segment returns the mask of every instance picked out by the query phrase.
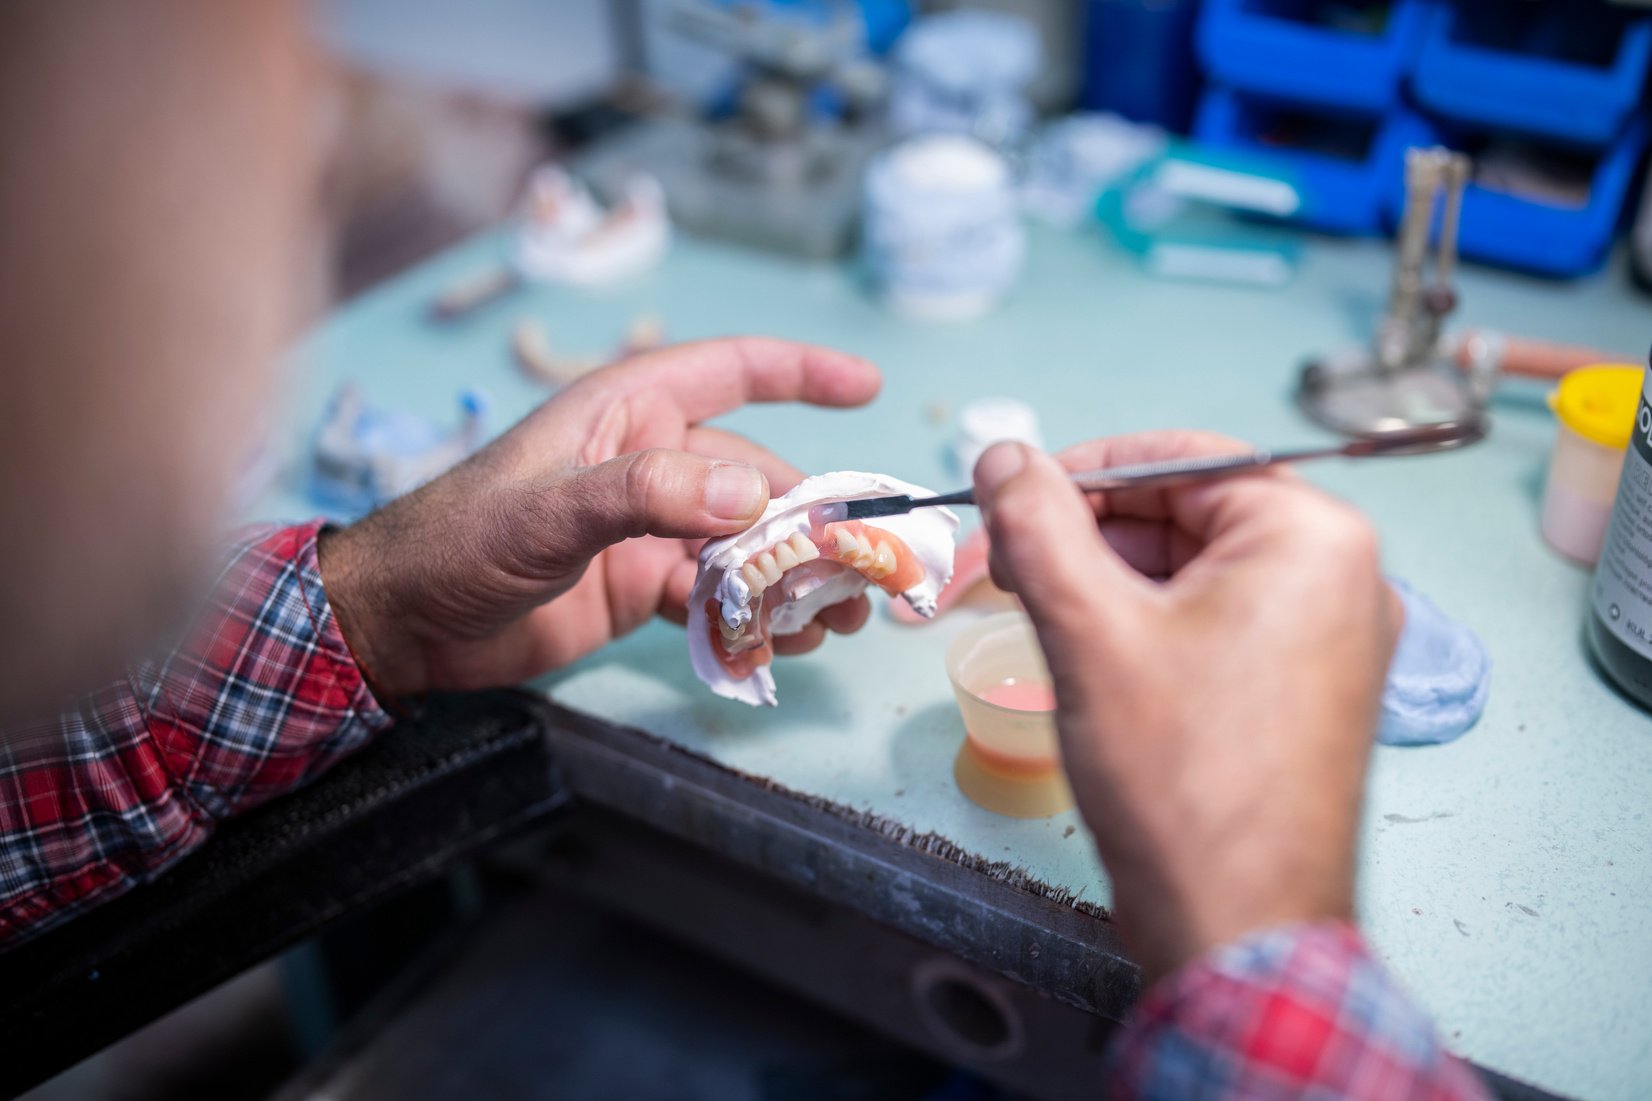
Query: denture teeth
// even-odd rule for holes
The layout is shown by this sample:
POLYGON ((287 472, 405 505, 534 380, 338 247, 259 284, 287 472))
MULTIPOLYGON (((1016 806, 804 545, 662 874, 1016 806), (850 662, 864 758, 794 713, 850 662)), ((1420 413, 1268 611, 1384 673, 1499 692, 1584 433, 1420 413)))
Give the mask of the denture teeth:
POLYGON ((858 547, 858 543, 853 533, 843 528, 837 528, 833 534, 836 542, 837 553, 840 558, 849 558, 858 547))
POLYGON ((775 546, 772 553, 776 565, 783 572, 791 569, 799 564, 798 556, 788 543, 782 542, 775 546))
POLYGON ((719 617, 717 621, 720 632, 725 641, 735 641, 743 635, 745 628, 745 623, 737 627, 732 627, 719 617))
POLYGON ((768 581, 755 562, 748 562, 742 567, 741 574, 750 590, 752 599, 759 597, 764 592, 768 585, 768 581))
POLYGON ((789 545, 796 556, 800 564, 815 560, 821 556, 819 550, 806 534, 799 532, 790 536, 789 545))
POLYGON ((870 572, 875 578, 880 580, 889 576, 895 571, 897 563, 892 549, 888 543, 884 542, 877 546, 870 572))
POLYGON ((754 559, 766 583, 771 585, 779 581, 782 573, 781 569, 776 562, 774 554, 767 552, 763 552, 754 559))

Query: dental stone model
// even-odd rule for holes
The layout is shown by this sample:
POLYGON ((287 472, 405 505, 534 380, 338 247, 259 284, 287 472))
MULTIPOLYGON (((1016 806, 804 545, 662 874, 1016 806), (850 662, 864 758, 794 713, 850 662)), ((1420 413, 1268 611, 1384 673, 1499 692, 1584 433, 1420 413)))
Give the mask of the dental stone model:
POLYGON ((637 175, 626 180, 622 196, 605 212, 582 183, 556 165, 545 165, 533 174, 521 212, 513 256, 514 267, 523 278, 585 286, 602 285, 622 280, 654 268, 666 254, 670 239, 670 224, 661 185, 651 176, 637 175))
POLYGON ((478 391, 464 391, 459 397, 461 420, 452 430, 410 411, 367 406, 358 387, 346 383, 335 393, 312 443, 310 495, 339 518, 354 518, 442 474, 477 449, 486 438, 487 401, 478 391))
POLYGON ((1483 643, 1467 625, 1453 619, 1430 600, 1399 578, 1389 577, 1388 582, 1403 603, 1405 618, 1384 690, 1378 738, 1383 744, 1412 746, 1440 744, 1454 740, 1476 724, 1488 702, 1492 663, 1483 643))
POLYGON ((945 508, 926 508, 872 522, 844 521, 839 502, 888 495, 928 496, 933 492, 877 473, 839 472, 809 477, 790 492, 771 501, 758 523, 740 535, 708 543, 701 553, 699 573, 689 601, 689 651, 695 673, 718 695, 752 705, 776 705, 775 683, 769 668, 773 638, 801 631, 824 608, 856 597, 871 584, 905 600, 919 615, 932 616, 938 595, 952 574, 957 517, 945 508))

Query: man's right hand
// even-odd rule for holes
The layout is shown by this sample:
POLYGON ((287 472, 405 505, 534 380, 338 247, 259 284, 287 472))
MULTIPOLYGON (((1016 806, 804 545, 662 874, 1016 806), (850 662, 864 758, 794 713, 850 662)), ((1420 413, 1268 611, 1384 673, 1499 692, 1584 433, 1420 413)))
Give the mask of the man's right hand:
POLYGON ((1020 597, 1034 623, 1054 680, 1064 764, 1114 885, 1114 909, 1124 938, 1151 981, 1207 950, 1257 929, 1292 921, 1351 917, 1359 807, 1382 688, 1402 615, 1381 574, 1374 531, 1356 511, 1283 472, 1165 490, 1130 491, 1085 497, 1068 481, 1068 471, 1246 449, 1235 440, 1195 433, 1155 433, 1091 442, 1052 457, 1014 443, 990 449, 975 469, 976 489, 991 536, 993 579, 1020 597))

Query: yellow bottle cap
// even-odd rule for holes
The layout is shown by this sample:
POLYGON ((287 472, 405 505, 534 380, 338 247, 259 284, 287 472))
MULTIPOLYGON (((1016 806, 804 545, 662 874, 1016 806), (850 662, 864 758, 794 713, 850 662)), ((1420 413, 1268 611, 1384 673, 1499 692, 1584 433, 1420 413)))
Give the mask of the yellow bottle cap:
POLYGON ((1620 451, 1626 448, 1634 428, 1644 371, 1642 367, 1627 365, 1597 365, 1575 369, 1567 373, 1549 397, 1549 404, 1559 420, 1577 434, 1599 445, 1620 451))

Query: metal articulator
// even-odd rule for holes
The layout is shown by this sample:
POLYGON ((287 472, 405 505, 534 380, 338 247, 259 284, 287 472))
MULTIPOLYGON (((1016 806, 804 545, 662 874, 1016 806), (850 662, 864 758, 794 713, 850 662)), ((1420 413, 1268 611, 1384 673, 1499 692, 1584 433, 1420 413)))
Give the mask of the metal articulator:
POLYGON ((580 170, 601 188, 613 188, 632 172, 647 172, 661 181, 673 219, 696 232, 814 258, 829 258, 843 253, 851 243, 858 206, 860 166, 887 139, 871 113, 885 94, 883 69, 864 56, 864 28, 856 5, 841 1, 831 4, 823 21, 810 23, 697 0, 677 0, 668 11, 675 29, 736 59, 746 74, 732 118, 708 119, 678 115, 656 117, 616 136, 581 160, 580 170), (844 106, 839 118, 823 118, 813 106, 825 88, 844 106))

